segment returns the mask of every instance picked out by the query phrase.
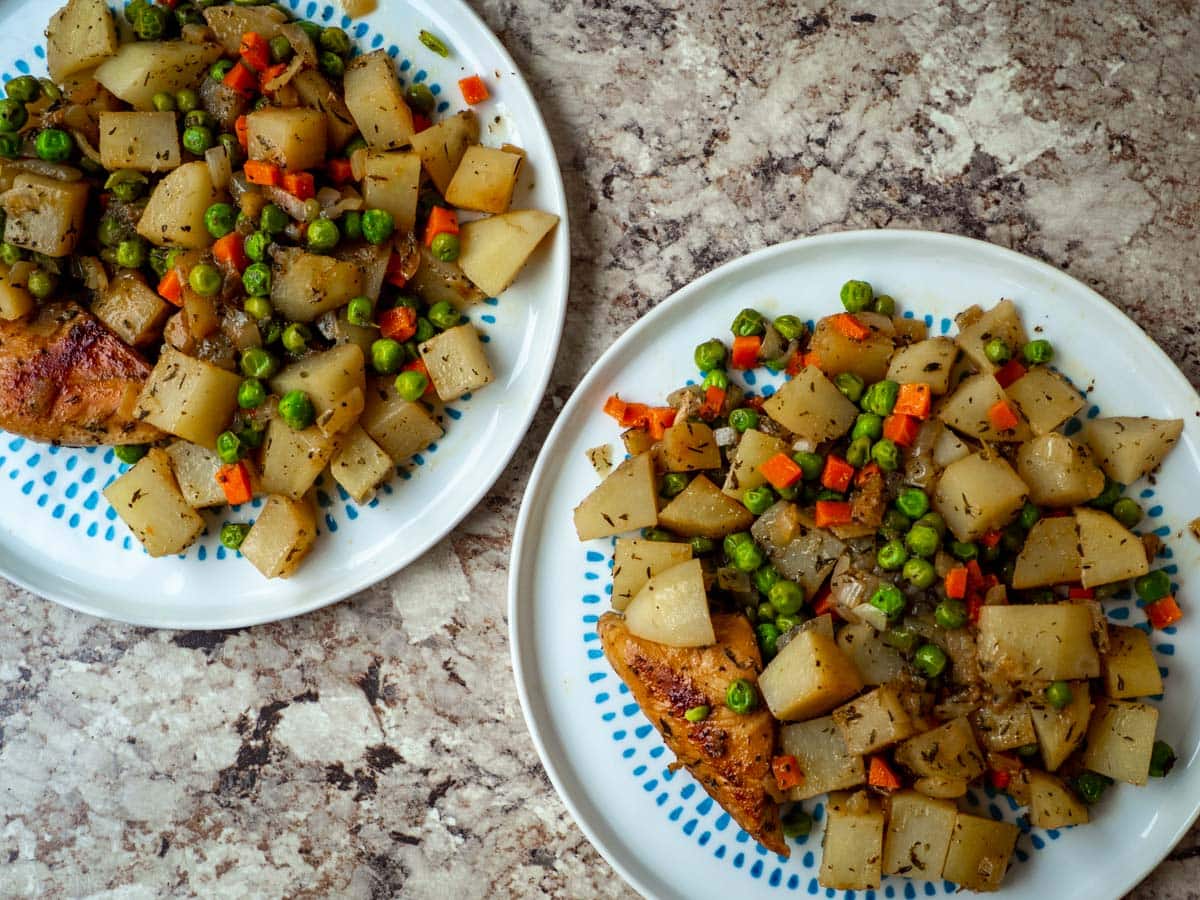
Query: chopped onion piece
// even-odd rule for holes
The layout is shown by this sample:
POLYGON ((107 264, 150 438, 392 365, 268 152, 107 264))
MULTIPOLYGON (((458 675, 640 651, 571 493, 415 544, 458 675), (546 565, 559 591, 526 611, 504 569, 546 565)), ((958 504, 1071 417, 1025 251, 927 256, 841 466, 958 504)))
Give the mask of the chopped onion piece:
POLYGON ((718 446, 725 447, 734 446, 738 440, 737 431, 733 428, 728 426, 719 428, 714 431, 714 438, 718 446))
POLYGON ((78 181, 82 178, 83 174, 80 170, 74 167, 45 161, 38 159, 16 159, 5 164, 15 168, 61 181, 68 182, 78 181))
POLYGON ((208 165, 213 186, 219 191, 229 188, 233 177, 232 166, 227 152, 223 146, 218 145, 210 148, 205 152, 205 160, 208 165))
POLYGON ((29 260, 20 260, 14 264, 9 271, 7 280, 16 287, 25 287, 27 284, 28 276, 38 268, 36 264, 29 260))

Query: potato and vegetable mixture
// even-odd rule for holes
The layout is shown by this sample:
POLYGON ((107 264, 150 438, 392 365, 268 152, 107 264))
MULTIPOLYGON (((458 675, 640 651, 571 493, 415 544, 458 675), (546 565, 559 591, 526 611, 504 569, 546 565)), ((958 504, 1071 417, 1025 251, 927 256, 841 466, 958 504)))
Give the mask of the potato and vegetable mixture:
POLYGON ((808 327, 799 317, 742 310, 731 324, 731 339, 712 338, 694 349, 703 382, 682 387, 658 407, 610 396, 604 410, 619 422, 628 456, 574 511, 580 540, 615 539, 612 605, 597 625, 607 657, 678 758, 749 834, 769 849, 787 855, 786 837, 807 835, 813 823, 802 802, 828 794, 821 885, 846 891, 877 888, 883 875, 946 881, 980 892, 999 888, 1018 838, 1019 827, 978 815, 957 802, 980 783, 1012 795, 1036 828, 1087 824, 1091 808, 1114 782, 1142 785, 1169 772, 1176 755, 1157 735, 1162 680, 1148 634, 1182 618, 1168 571, 1156 567, 1159 538, 1135 532, 1144 512, 1125 488, 1153 471, 1181 437, 1182 421, 1132 417, 1093 418, 1077 429, 1085 397, 1053 367, 1052 341, 1029 333, 1012 301, 961 312, 955 337, 929 337, 922 321, 897 316, 894 299, 852 280, 840 291, 843 310, 808 327), (1148 621, 1127 626, 1108 622, 1104 600, 1128 588, 1136 592, 1148 621), (728 373, 762 367, 791 376, 769 397, 751 396, 728 373))
MULTIPOLYGON (((131 1, 115 16, 104 0, 71 0, 51 18, 47 32, 48 80, 25 75, 9 81, 0 108, 0 329, 44 346, 56 362, 32 373, 27 360, 0 359, 0 380, 31 392, 12 408, 45 411, 23 419, 0 408, 0 426, 33 434, 63 443, 119 443, 115 454, 132 467, 104 491, 116 511, 153 557, 180 553, 206 529, 200 510, 267 498, 254 524, 228 520, 219 537, 270 578, 291 575, 309 551, 317 532, 311 488, 325 471, 361 503, 405 461, 443 435, 440 406, 487 385, 494 378, 480 334, 461 315, 467 304, 504 292, 558 220, 549 212, 511 207, 526 156, 519 146, 484 147, 473 109, 436 118, 434 92, 420 81, 404 88, 386 50, 360 54, 344 30, 290 18, 277 4, 131 1), (88 383, 67 402, 64 388, 72 369, 88 383)), ((475 75, 459 82, 467 105, 488 100, 487 83, 475 75)), ((444 57, 453 51, 424 31, 419 40, 444 57)))

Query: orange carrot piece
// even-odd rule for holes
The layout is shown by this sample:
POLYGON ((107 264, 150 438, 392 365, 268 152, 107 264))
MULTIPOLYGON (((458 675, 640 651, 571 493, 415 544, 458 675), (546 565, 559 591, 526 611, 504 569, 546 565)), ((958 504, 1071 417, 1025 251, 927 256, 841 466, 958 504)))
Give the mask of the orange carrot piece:
POLYGON ((803 470, 787 453, 780 452, 759 465, 759 471, 774 488, 779 489, 791 487, 803 477, 803 470))
POLYGON ((244 96, 248 96, 253 93, 258 86, 258 79, 253 71, 242 62, 237 62, 225 76, 223 80, 224 85, 236 91, 244 96))
POLYGON ((444 207, 434 206, 430 211, 426 226, 424 237, 425 246, 431 246, 434 238, 439 233, 459 234, 459 226, 455 211, 444 207))
POLYGON ((842 335, 853 340, 859 341, 863 340, 870 335, 870 329, 851 313, 841 313, 832 317, 830 321, 834 328, 842 335))
POLYGON ((854 478, 854 485, 861 487, 871 480, 878 477, 882 477, 882 468, 875 462, 871 462, 862 468, 854 478))
POLYGON ((855 468, 845 460, 831 452, 826 458, 825 464, 821 476, 821 484, 829 490, 843 492, 848 489, 855 474, 855 468))
POLYGON ((919 420, 913 416, 901 414, 893 414, 886 417, 883 424, 883 436, 900 446, 907 447, 911 446, 915 443, 919 427, 919 420))
POLYGON ((270 50, 268 42, 264 36, 256 32, 246 32, 242 36, 239 48, 239 55, 248 68, 255 72, 265 72, 270 66, 270 50))
POLYGON ((944 580, 944 586, 947 597, 954 599, 961 599, 966 596, 968 581, 968 569, 964 566, 957 566, 946 573, 944 580))
POLYGON ((778 788, 785 791, 802 785, 804 781, 804 775, 795 756, 783 754, 773 757, 771 766, 778 788))
POLYGON ((622 400, 615 394, 608 397, 603 407, 603 412, 621 423, 624 417, 628 404, 622 400))
POLYGON ((898 790, 901 786, 901 782, 898 776, 887 762, 881 756, 872 756, 870 759, 868 781, 870 786, 887 791, 898 790))
POLYGON ((931 410, 931 386, 925 383, 909 383, 900 385, 897 400, 892 413, 911 416, 922 420, 928 418, 931 410))
POLYGON ((705 389, 705 399, 699 411, 700 418, 711 419, 719 415, 724 405, 726 394, 725 390, 714 385, 705 389))
POLYGON ((282 186, 284 190, 301 200, 308 200, 316 196, 314 175, 307 172, 299 172, 295 173, 283 173, 282 178, 282 186))
POLYGON ((665 436, 665 432, 674 422, 677 411, 674 407, 653 407, 648 409, 648 425, 651 436, 656 440, 660 440, 665 436))
POLYGON ((282 185, 282 173, 279 167, 271 163, 255 160, 248 160, 243 167, 247 179, 250 183, 278 187, 282 185))
POLYGON ((250 501, 252 497, 252 487, 250 473, 245 461, 223 465, 216 473, 215 479, 221 486, 225 494, 227 502, 233 507, 250 501))
POLYGON ((160 281, 157 287, 157 293, 162 297, 177 306, 182 306, 182 282, 176 269, 170 268, 160 281))
POLYGON ((992 548, 998 545, 1002 537, 1002 533, 998 530, 995 529, 985 532, 980 541, 985 547, 992 548))
POLYGON ((213 254, 217 262, 228 268, 234 269, 240 273, 247 268, 249 261, 244 252, 244 237, 236 231, 228 234, 217 240, 213 246, 213 254))
POLYGON ((990 407, 987 414, 989 421, 994 428, 1001 431, 1015 429, 1020 423, 1019 418, 1009 403, 1005 400, 1000 400, 990 407))
POLYGON ((852 520, 851 503, 842 501, 817 500, 815 506, 815 523, 817 527, 826 527, 834 525, 850 524, 852 520))
POLYGON ((756 367, 762 343, 762 337, 757 335, 751 336, 737 336, 733 338, 730 366, 735 369, 748 370, 756 367))
POLYGON ((400 306, 381 312, 378 316, 378 323, 381 334, 384 338, 388 338, 402 342, 408 341, 415 335, 417 326, 417 310, 404 306, 400 306))
POLYGON ((247 150, 248 142, 248 132, 247 115, 240 115, 235 121, 235 133, 239 143, 243 151, 247 150))
POLYGON ((1180 621, 1184 616, 1173 595, 1169 595, 1148 605, 1144 608, 1151 625, 1157 629, 1164 629, 1180 621))
POLYGON ((460 79, 458 83, 465 103, 473 105, 486 101, 491 96, 487 87, 479 75, 473 75, 466 78, 460 79))
POLYGON ((343 185, 354 180, 353 172, 353 168, 349 160, 344 158, 329 159, 326 167, 327 173, 331 181, 336 185, 343 185))

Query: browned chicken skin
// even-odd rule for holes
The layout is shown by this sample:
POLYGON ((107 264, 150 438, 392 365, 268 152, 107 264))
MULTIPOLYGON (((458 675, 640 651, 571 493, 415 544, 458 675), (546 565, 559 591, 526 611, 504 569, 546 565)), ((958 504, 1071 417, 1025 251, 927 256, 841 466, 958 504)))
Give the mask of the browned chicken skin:
POLYGON ((608 660, 677 758, 742 828, 765 847, 786 857, 790 852, 782 834, 778 807, 764 788, 776 742, 776 722, 764 707, 742 716, 727 708, 724 701, 727 685, 740 677, 755 683, 763 665, 752 628, 744 615, 714 613, 712 620, 717 643, 703 648, 674 648, 631 635, 622 618, 610 612, 601 618, 598 629, 608 660), (683 717, 688 708, 707 705, 711 712, 703 722, 691 723, 683 717))
POLYGON ((148 363, 89 313, 72 301, 45 304, 34 318, 15 321, 0 320, 0 429, 37 440, 75 446, 148 443, 163 436, 154 426, 136 421, 133 414, 142 387, 151 370, 148 363))

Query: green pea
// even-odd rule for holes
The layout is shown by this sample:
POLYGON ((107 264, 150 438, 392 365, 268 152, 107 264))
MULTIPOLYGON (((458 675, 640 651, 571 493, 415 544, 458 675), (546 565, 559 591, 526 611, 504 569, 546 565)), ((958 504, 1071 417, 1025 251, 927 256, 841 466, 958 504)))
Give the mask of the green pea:
POLYGON ((252 106, 252 111, 257 111, 270 108, 272 104, 268 97, 263 96, 255 100, 252 106))
POLYGON ((913 555, 924 558, 932 557, 936 552, 941 539, 935 530, 925 525, 916 524, 909 532, 905 540, 906 546, 913 555))
POLYGON ((825 462, 824 457, 819 454, 808 451, 798 451, 792 455, 793 461, 801 468, 803 480, 812 481, 818 478, 823 470, 825 462))
POLYGON ((230 431, 224 431, 217 437, 216 446, 217 456, 226 464, 236 463, 241 457, 242 453, 241 442, 237 435, 230 431))
POLYGON ((318 58, 319 66, 322 73, 331 78, 335 79, 339 79, 344 75, 345 69, 345 61, 338 55, 330 51, 321 51, 318 58))
POLYGON ((724 366, 727 356, 727 349, 724 343, 715 337, 696 346, 693 356, 695 364, 700 371, 709 372, 720 369, 724 366))
POLYGON ((918 488, 908 488, 900 492, 895 502, 896 507, 913 519, 918 519, 929 510, 929 499, 926 493, 918 488))
POLYGON ((1088 505, 1100 509, 1110 509, 1122 496, 1125 486, 1106 477, 1104 488, 1099 495, 1088 502, 1088 505))
POLYGON ((749 541, 738 546, 733 553, 730 560, 732 566, 742 572, 751 573, 758 569, 765 561, 763 553, 753 541, 749 541))
POLYGON ((920 558, 910 558, 905 564, 902 570, 902 575, 910 584, 920 589, 926 589, 932 586, 936 579, 936 571, 933 566, 928 560, 920 558))
POLYGON ((869 438, 862 437, 852 441, 848 447, 846 453, 846 461, 854 467, 859 468, 867 464, 870 458, 871 442, 869 438))
POLYGON ((913 661, 918 670, 930 678, 936 678, 945 670, 948 660, 944 651, 935 644, 925 644, 917 649, 913 661))
POLYGON ((727 374, 722 369, 714 369, 707 373, 700 387, 706 391, 711 387, 715 387, 721 390, 727 390, 729 386, 729 382, 727 374))
POLYGON ((461 315, 455 307, 447 301, 439 301, 430 307, 426 317, 438 328, 444 330, 454 327, 460 323, 462 319, 461 315))
POLYGON ((5 86, 6 96, 10 99, 19 103, 29 103, 35 101, 40 97, 41 89, 39 82, 34 76, 24 75, 11 79, 5 86))
POLYGON ((884 380, 871 385, 862 397, 861 404, 863 410, 881 416, 886 416, 892 413, 898 396, 899 386, 897 382, 884 380))
POLYGON ((177 23, 180 29, 187 25, 205 25, 205 21, 199 10, 193 4, 182 4, 174 10, 177 23))
POLYGON ((903 613, 907 604, 903 593, 893 585, 883 584, 878 587, 869 600, 871 605, 885 614, 889 620, 898 619, 903 613))
MULTIPOLYGON (((265 346, 277 343, 280 339, 282 335, 284 324, 277 319, 271 319, 266 322, 266 332, 262 339, 265 346)), ((260 323, 260 332, 262 327, 260 323)))
POLYGON ((735 336, 746 337, 764 334, 766 326, 762 313, 752 308, 744 308, 736 316, 731 327, 732 332, 735 336))
POLYGON ((267 391, 261 380, 254 378, 248 378, 242 382, 238 389, 237 400, 239 407, 243 409, 254 409, 260 407, 267 400, 267 391))
POLYGON ((758 696, 756 688, 748 680, 739 678, 731 682, 727 688, 725 700, 726 705, 729 709, 738 714, 747 714, 753 711, 758 705, 758 696))
POLYGON ((35 141, 35 151, 38 158, 48 162, 63 162, 71 157, 74 146, 74 142, 71 136, 65 131, 55 128, 47 128, 39 132, 35 141))
POLYGON ((876 295, 872 302, 872 309, 876 313, 890 317, 895 315, 896 307, 896 301, 889 295, 876 295))
POLYGON ((684 718, 689 722, 695 724, 703 721, 710 715, 710 708, 706 705, 699 705, 687 709, 684 714, 684 718))
POLYGON ((11 159, 16 158, 21 154, 22 145, 22 141, 19 135, 0 132, 0 156, 11 159))
POLYGON ((214 63, 209 70, 209 74, 212 79, 219 82, 223 82, 225 78, 234 66, 234 61, 227 59, 221 59, 214 63))
POLYGON ((406 88, 405 99, 409 107, 416 112, 427 116, 433 112, 436 104, 436 99, 430 88, 425 83, 416 83, 406 88))
POLYGON ((1034 504, 1026 502, 1022 508, 1018 521, 1021 528, 1027 531, 1031 529, 1040 519, 1040 512, 1034 504))
POLYGON ((269 44, 269 48, 273 62, 277 63, 286 63, 291 59, 294 53, 294 49, 290 41, 284 35, 278 35, 270 39, 269 44))
POLYGON ((213 115, 203 109, 197 109, 187 113, 184 117, 183 121, 184 127, 199 126, 213 130, 218 127, 218 122, 213 115))
POLYGON ((815 499, 817 500, 844 501, 846 498, 844 493, 827 489, 821 489, 816 495, 815 499))
POLYGON ((315 417, 315 411, 311 400, 305 391, 293 390, 284 394, 279 401, 278 408, 281 417, 286 425, 293 430, 303 430, 311 425, 315 417))
POLYGON ((220 541, 223 546, 230 550, 238 550, 245 540, 251 529, 250 525, 235 523, 225 523, 220 530, 220 541))
POLYGON ((176 100, 175 96, 167 92, 157 92, 152 99, 152 103, 156 111, 163 112, 168 112, 175 111, 176 107, 176 100))
POLYGON ((437 329, 427 317, 422 316, 417 319, 417 329, 413 339, 419 344, 429 340, 437 333, 437 329))
POLYGON ((732 411, 728 416, 729 425, 739 432, 743 433, 748 430, 756 428, 759 422, 759 414, 752 409, 746 408, 739 408, 732 411))
POLYGON ((797 340, 803 336, 807 330, 805 323, 799 317, 792 315, 784 315, 775 319, 773 323, 774 327, 784 339, 788 341, 797 340))
POLYGON ((1053 345, 1047 340, 1039 339, 1026 343, 1022 350, 1022 355, 1027 362, 1034 365, 1049 363, 1053 358, 1054 354, 1053 345))
POLYGON ((139 268, 147 262, 148 248, 146 242, 140 238, 131 238, 120 242, 117 247, 115 257, 118 265, 127 268, 139 268))
POLYGON ((128 465, 132 465, 142 458, 147 453, 147 445, 118 445, 113 448, 114 455, 119 461, 128 465))
POLYGON ((1147 603, 1151 603, 1168 596, 1171 592, 1171 583, 1170 576, 1164 570, 1155 570, 1137 578, 1134 582, 1134 589, 1140 599, 1147 603))
POLYGON ((1111 515, 1122 525, 1127 528, 1134 528, 1142 519, 1144 514, 1140 505, 1135 501, 1127 497, 1122 497, 1112 506, 1111 515))
POLYGON ((851 432, 851 439, 853 440, 865 437, 874 442, 882 437, 883 417, 872 413, 862 413, 857 416, 851 432))
POLYGON ((402 345, 397 341, 387 338, 381 338, 371 343, 371 357, 373 369, 382 374, 393 374, 399 370, 403 362, 404 354, 402 345))
POLYGON ((813 827, 813 820, 810 814, 798 806, 795 806, 781 818, 782 829, 785 836, 794 839, 808 836, 811 832, 813 827))
POLYGON ((290 221, 288 216, 279 206, 269 203, 263 207, 260 218, 260 226, 262 231, 270 235, 279 234, 285 230, 290 221))
POLYGON ((660 486, 660 494, 666 498, 671 498, 676 496, 684 490, 688 484, 688 477, 684 473, 676 472, 671 472, 664 475, 660 486))
POLYGON ((737 547, 753 542, 753 536, 748 532, 735 532, 726 536, 723 541, 723 549, 727 556, 731 556, 737 547))
POLYGON ((149 182, 146 176, 140 172, 127 169, 123 169, 110 174, 104 184, 104 188, 111 191, 118 200, 126 203, 135 201, 148 186, 149 182))
POLYGON ((984 352, 987 359, 994 364, 1001 365, 1008 362, 1012 357, 1012 350, 1008 343, 1002 338, 994 338, 987 342, 984 348, 984 352))
POLYGON ((978 547, 973 543, 954 540, 950 542, 948 549, 952 556, 961 561, 966 562, 978 558, 978 547))
POLYGON ((935 610, 935 621, 940 627, 950 630, 958 629, 964 627, 969 619, 965 604, 959 599, 949 598, 940 602, 935 610))
POLYGON ((214 138, 211 129, 203 126, 189 126, 184 131, 182 137, 183 148, 193 154, 201 156, 214 145, 214 138))
POLYGON ((204 218, 205 225, 211 236, 218 239, 226 236, 234 230, 238 211, 229 203, 214 203, 206 210, 204 218))
POLYGON ((30 294, 39 299, 46 299, 52 295, 57 285, 57 280, 54 275, 42 269, 36 269, 28 275, 26 287, 30 294))
POLYGON ((755 633, 760 650, 765 660, 769 660, 777 654, 777 642, 781 632, 772 621, 759 623, 755 628, 755 633))
POLYGON ((843 285, 840 292, 840 298, 843 306, 849 313, 858 313, 869 309, 874 296, 871 285, 864 281, 850 280, 843 285))
POLYGON ((266 296, 270 294, 272 278, 270 269, 265 263, 257 262, 248 266, 241 276, 246 293, 252 296, 266 296))
POLYGON ((748 607, 748 610, 752 608, 757 619, 766 622, 773 622, 776 616, 776 612, 773 606, 768 602, 762 602, 756 607, 748 607))
POLYGON ((248 296, 243 302, 243 306, 244 310, 247 314, 260 321, 268 318, 272 315, 273 309, 268 299, 262 296, 248 296))
POLYGON ((369 297, 360 296, 352 299, 347 307, 347 319, 351 324, 361 327, 371 327, 374 323, 374 303, 369 297))
POLYGON ((362 213, 355 211, 348 211, 341 217, 341 230, 345 237, 350 240, 358 240, 363 237, 362 224, 362 213))
POLYGON ((163 37, 168 29, 170 13, 166 8, 157 6, 148 6, 142 10, 133 24, 135 33, 139 39, 148 41, 157 40, 163 37))
POLYGON ((262 348, 252 347, 243 351, 240 362, 241 371, 247 378, 268 379, 278 370, 278 362, 272 354, 262 348))
POLYGON ((908 517, 895 508, 886 510, 879 532, 886 540, 902 540, 912 526, 912 522, 908 517))
POLYGON ((914 524, 932 528, 937 534, 940 540, 946 536, 947 528, 943 518, 937 512, 927 512, 915 520, 914 524))
POLYGON ((1169 743, 1161 740, 1156 740, 1152 748, 1152 753, 1148 773, 1152 777, 1165 777, 1172 769, 1177 759, 1175 752, 1169 743))
POLYGON ((834 384, 845 397, 854 403, 858 403, 862 397, 865 386, 864 380, 859 376, 850 372, 843 372, 834 377, 834 384))
POLYGON ((305 325, 298 323, 291 323, 285 327, 281 336, 281 341, 284 349, 293 354, 298 354, 305 351, 312 336, 310 331, 305 325))
POLYGON ((775 617, 774 624, 781 634, 786 634, 791 631, 802 623, 802 619, 797 615, 790 615, 784 614, 775 617))
POLYGON ((1015 751, 1018 756, 1025 758, 1030 758, 1036 756, 1040 751, 1039 745, 1035 743, 1020 746, 1015 751))
POLYGON ((770 487, 764 485, 749 489, 743 492, 743 504, 753 515, 762 515, 773 505, 776 499, 774 494, 770 487))
POLYGON ((369 209, 362 213, 361 225, 363 238, 373 245, 380 245, 390 239, 394 232, 395 228, 394 218, 390 212, 380 209, 369 209))
POLYGON ((9 132, 17 132, 28 122, 28 114, 24 104, 11 98, 0 100, 0 131, 9 132))
POLYGON ((177 109, 181 112, 186 113, 198 108, 199 106, 199 98, 195 90, 187 88, 178 91, 175 95, 175 101, 177 109))
POLYGON ((0 244, 0 261, 10 267, 24 258, 24 251, 9 242, 4 242, 0 244))
POLYGON ((420 41, 424 46, 443 58, 449 57, 450 51, 447 45, 439 38, 427 30, 421 30, 418 37, 420 41))
POLYGON ((417 401, 424 395, 429 383, 427 376, 418 371, 406 371, 399 374, 395 381, 395 387, 399 395, 404 399, 411 402, 417 401))
POLYGON ((62 92, 52 79, 48 78, 39 78, 39 84, 42 91, 46 98, 53 102, 56 102, 62 99, 62 92))
POLYGON ((1073 693, 1070 684, 1065 681, 1059 680, 1052 683, 1045 689, 1044 695, 1048 703, 1056 709, 1062 709, 1069 705, 1073 699, 1073 693))
POLYGON ((1094 772, 1085 770, 1075 777, 1073 784, 1074 791, 1086 804, 1093 805, 1099 802, 1108 787, 1113 783, 1112 779, 1094 772))
POLYGON ((194 265, 189 274, 188 280, 191 289, 202 296, 213 296, 220 292, 222 284, 222 278, 220 273, 214 266, 204 263, 194 265))
POLYGON ((911 629, 906 627, 888 629, 883 634, 883 639, 886 644, 905 654, 912 654, 919 644, 921 639, 919 635, 911 629))
POLYGON ((102 217, 97 230, 97 238, 104 247, 115 247, 131 236, 131 230, 125 222, 112 215, 102 217))
POLYGON ((892 571, 900 569, 908 559, 908 554, 901 540, 892 539, 883 544, 877 552, 876 559, 878 565, 886 571, 892 571))
POLYGON ((769 594, 770 589, 781 580, 781 577, 773 565, 767 564, 755 571, 753 578, 755 586, 760 593, 764 594, 769 594))
POLYGON ((308 225, 306 240, 309 249, 316 252, 327 252, 335 248, 340 240, 340 233, 335 222, 329 219, 319 218, 308 225))
POLYGON ((324 27, 318 40, 320 48, 344 57, 349 55, 353 49, 350 37, 341 27, 324 27))
POLYGON ((248 236, 244 242, 244 251, 249 259, 255 262, 262 262, 266 256, 266 249, 271 242, 271 237, 266 233, 262 231, 258 231, 248 236))
POLYGON ((894 471, 899 467, 900 457, 899 449, 895 443, 889 439, 884 438, 878 441, 872 446, 871 457, 883 470, 889 472, 894 471))
POLYGON ((794 582, 786 580, 779 580, 769 588, 767 596, 772 607, 781 615, 793 615, 801 609, 805 599, 803 589, 794 582))

